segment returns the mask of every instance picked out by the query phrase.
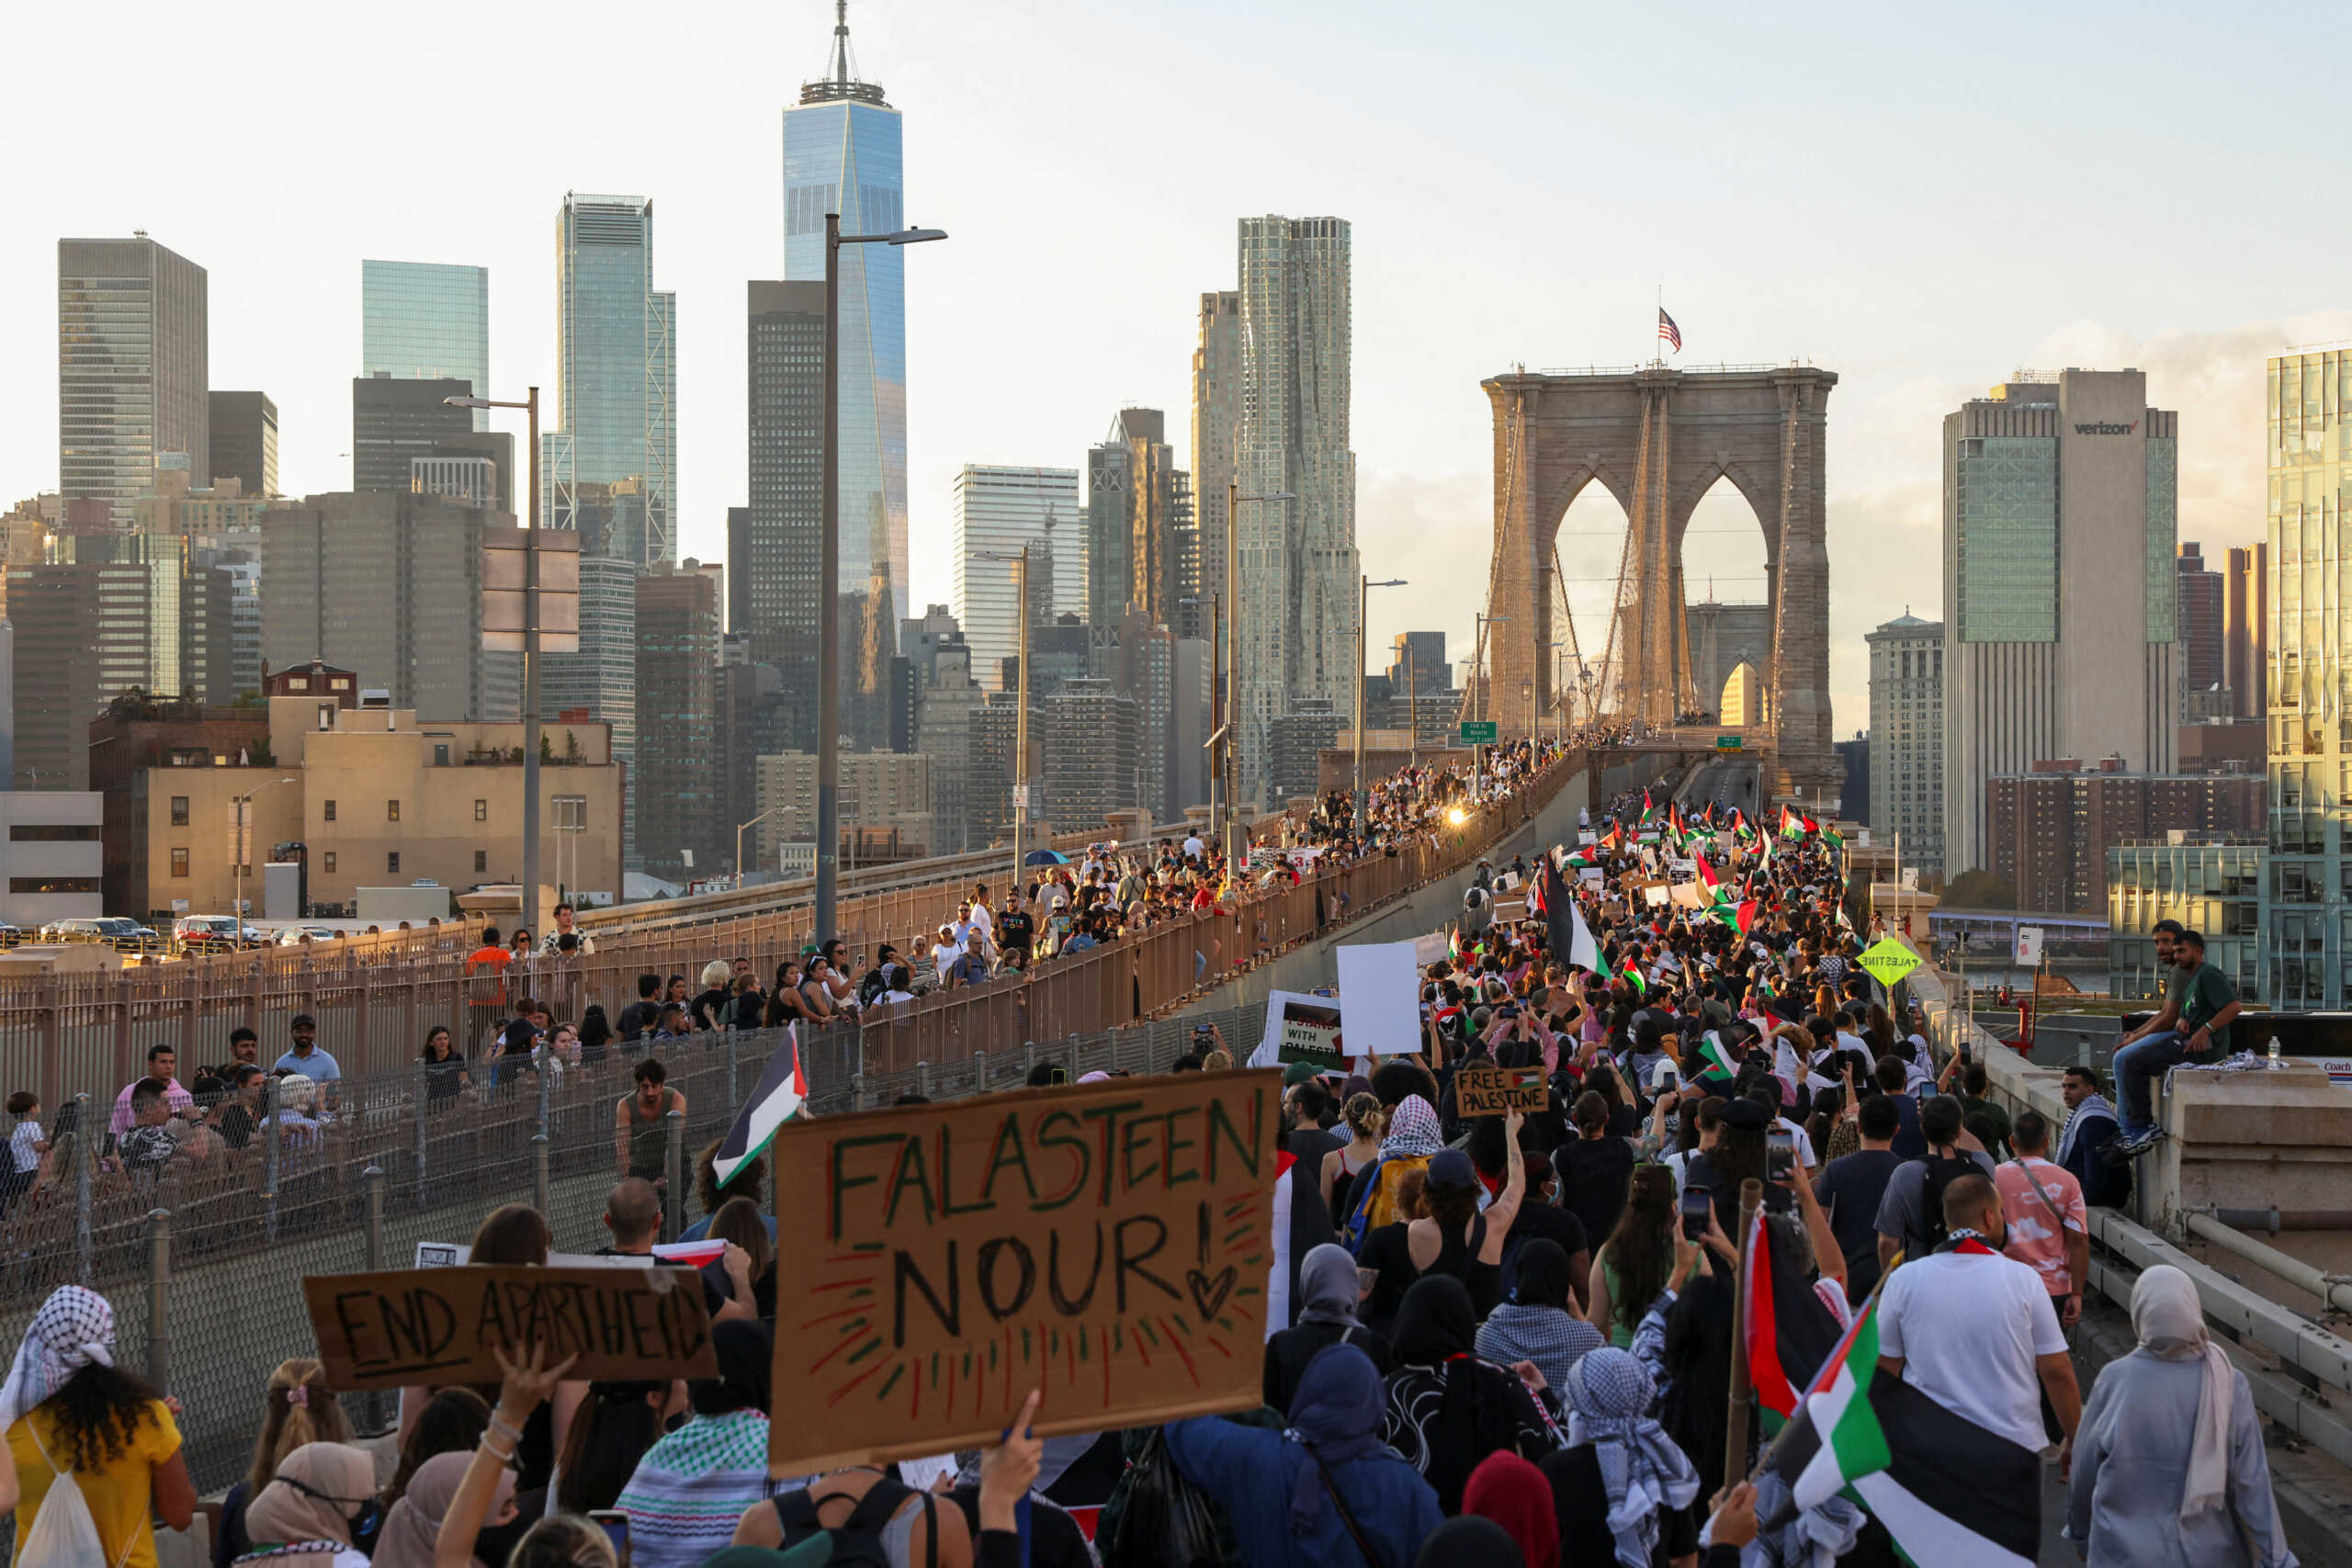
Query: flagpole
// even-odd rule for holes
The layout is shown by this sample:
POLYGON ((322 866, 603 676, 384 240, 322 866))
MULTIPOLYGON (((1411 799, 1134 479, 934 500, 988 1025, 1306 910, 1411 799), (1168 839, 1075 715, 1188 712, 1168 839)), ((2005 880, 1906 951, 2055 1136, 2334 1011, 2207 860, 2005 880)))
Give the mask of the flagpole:
MULTIPOLYGON (((1854 1327, 1869 1314, 1901 1258, 1901 1254, 1882 1270, 1871 1290, 1853 1314, 1831 1353, 1833 1359, 1838 1357, 1854 1327)), ((1796 1419, 1811 1392, 1810 1388, 1800 1393, 1798 1407, 1770 1443, 1759 1453, 1758 1463, 1746 1478, 1752 1483, 1770 1463, 1781 1443, 1796 1423, 1796 1419)), ((1830 1362, 1826 1362, 1815 1371, 1813 1381, 1818 1383, 1830 1369, 1830 1362)), ((1736 1356, 1744 1358, 1746 1351, 1744 1341, 1735 1348, 1736 1356)))
POLYGON ((1735 1269, 1734 1284, 1736 1314, 1723 1476, 1744 1473, 1752 1392, 1747 1350, 1747 1281, 1756 1221, 1763 1201, 1762 1181, 1750 1177, 1743 1181, 1740 1192, 1740 1240, 1735 1269))

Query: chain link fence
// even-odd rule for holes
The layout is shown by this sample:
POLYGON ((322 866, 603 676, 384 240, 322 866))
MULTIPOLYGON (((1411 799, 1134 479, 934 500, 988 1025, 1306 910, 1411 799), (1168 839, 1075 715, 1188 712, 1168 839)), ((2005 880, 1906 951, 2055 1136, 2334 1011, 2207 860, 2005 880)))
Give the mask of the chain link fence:
MULTIPOLYGON (((45 1185, 18 1197, 0 1224, 0 1347, 14 1347, 38 1305, 60 1284, 84 1283, 107 1293, 118 1311, 119 1360, 179 1397, 188 1467, 202 1492, 227 1486, 247 1464, 267 1375, 282 1359, 315 1352, 301 1282, 305 1275, 412 1266, 420 1243, 468 1243, 487 1214, 506 1202, 531 1202, 548 1216, 557 1252, 591 1252, 609 1239, 601 1214, 624 1157, 616 1145, 616 1111, 643 1055, 617 1053, 541 1074, 525 1058, 468 1067, 469 1079, 435 1078, 424 1068, 342 1079, 330 1104, 277 1106, 275 1083, 250 1111, 256 1124, 235 1148, 215 1129, 185 1141, 183 1153, 151 1169, 126 1168, 104 1139, 68 1129, 56 1140, 45 1185)), ((1262 1003, 1182 1020, 1167 1019, 888 1072, 865 1074, 856 1028, 803 1032, 800 1049, 817 1115, 888 1105, 909 1092, 944 1100, 1020 1088, 1041 1064, 1059 1065, 1072 1080, 1088 1072, 1165 1071, 1209 1024, 1241 1060, 1262 1035, 1262 1003)), ((786 1031, 705 1034, 648 1046, 685 1103, 668 1124, 668 1168, 686 1174, 664 1195, 666 1236, 702 1217, 691 1177, 699 1152, 721 1135, 786 1036, 786 1031)), ((363 1432, 392 1425, 396 1397, 387 1393, 345 1395, 346 1411, 363 1432)), ((74 1106, 80 1129, 110 1112, 83 1098, 74 1106)))

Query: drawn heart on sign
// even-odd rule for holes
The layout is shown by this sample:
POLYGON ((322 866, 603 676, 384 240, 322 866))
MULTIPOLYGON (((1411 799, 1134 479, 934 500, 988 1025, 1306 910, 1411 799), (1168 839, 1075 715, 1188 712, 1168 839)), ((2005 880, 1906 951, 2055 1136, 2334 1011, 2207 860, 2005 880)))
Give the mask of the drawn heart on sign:
POLYGON ((1213 1277, 1197 1269, 1187 1269, 1185 1280, 1195 1306, 1203 1321, 1215 1320, 1236 1283, 1236 1269, 1229 1266, 1213 1277))

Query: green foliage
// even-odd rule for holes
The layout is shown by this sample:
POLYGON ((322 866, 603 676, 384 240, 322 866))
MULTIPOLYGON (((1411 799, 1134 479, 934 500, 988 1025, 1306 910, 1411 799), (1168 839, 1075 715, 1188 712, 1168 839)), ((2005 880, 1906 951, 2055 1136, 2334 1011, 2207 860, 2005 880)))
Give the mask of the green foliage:
POLYGON ((1940 903, 1950 908, 2013 910, 2017 908, 2017 890, 2013 882, 1984 869, 1974 869, 1964 873, 1949 883, 1942 891, 1940 903))

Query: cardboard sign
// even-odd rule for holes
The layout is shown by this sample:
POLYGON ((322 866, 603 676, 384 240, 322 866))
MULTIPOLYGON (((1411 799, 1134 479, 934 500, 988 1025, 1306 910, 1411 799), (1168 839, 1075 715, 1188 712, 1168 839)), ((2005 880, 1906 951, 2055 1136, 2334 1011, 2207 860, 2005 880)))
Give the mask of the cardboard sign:
POLYGON ((1273 1021, 1279 1027, 1277 1060, 1283 1063, 1311 1063, 1329 1071, 1344 1071, 1345 1063, 1341 1046, 1340 1007, 1336 1001, 1292 999, 1281 1002, 1278 1020, 1273 1021))
POLYGON ((1667 885, 1660 883, 1651 883, 1644 886, 1641 890, 1645 902, 1651 907, 1661 907, 1668 904, 1669 894, 1667 885))
POLYGON ((1549 1104, 1549 1090, 1541 1068, 1503 1068, 1487 1059, 1465 1062, 1453 1075, 1457 1115, 1463 1119, 1502 1115, 1514 1108, 1524 1112, 1543 1111, 1549 1104))
POLYGON ((1104 1430, 1255 1406, 1261 1401, 1282 1082, 1279 1073, 1243 1071, 1125 1079, 785 1123, 772 1145, 781 1256, 795 1265, 779 1271, 769 1471, 775 1477, 991 1445, 1034 1388, 1045 1394, 1035 1429, 1042 1436, 1104 1430))
POLYGON ((502 1375, 492 1349, 539 1344, 552 1361, 578 1352, 582 1359, 571 1375, 578 1380, 709 1378, 718 1373, 701 1282, 693 1271, 674 1269, 448 1266, 412 1269, 307 1276, 302 1283, 318 1348, 333 1386, 344 1392, 417 1385, 498 1382, 502 1375))

